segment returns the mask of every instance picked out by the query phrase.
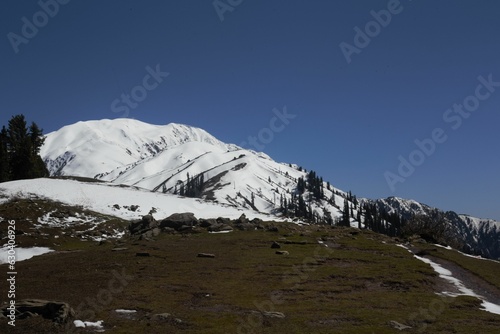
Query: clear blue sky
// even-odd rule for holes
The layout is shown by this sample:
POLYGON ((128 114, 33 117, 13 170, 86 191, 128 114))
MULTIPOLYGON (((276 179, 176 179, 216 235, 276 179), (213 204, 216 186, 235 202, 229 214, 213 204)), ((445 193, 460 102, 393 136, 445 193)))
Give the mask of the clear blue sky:
POLYGON ((221 0, 219 14, 211 1, 178 0, 174 1, 122 1, 72 0, 56 9, 53 4, 47 7, 53 17, 43 14, 37 1, 6 0, 0 13, 2 36, 1 44, 0 107, 3 125, 11 115, 22 113, 49 132, 76 121, 127 116, 153 124, 182 123, 203 128, 223 141, 240 144, 250 136, 265 138, 258 145, 275 160, 295 163, 316 171, 334 185, 362 197, 376 198, 391 196, 410 198, 444 209, 500 220, 500 149, 500 87, 480 87, 479 75, 500 83, 500 2, 494 0, 474 1, 401 0, 399 5, 389 1, 221 0), (414 171, 391 189, 384 174, 398 175, 399 155, 406 159, 418 148, 414 141, 432 137, 433 129, 443 129, 434 153, 423 156, 413 153, 414 171), (368 45, 358 36, 358 53, 352 53, 348 64, 340 46, 342 42, 355 46, 355 26, 365 31, 367 23, 372 36, 368 45), (273 122, 273 109, 282 110, 285 105, 289 114, 296 115, 282 130, 280 122, 273 122), (140 101, 125 114, 121 94, 133 93, 140 101), (379 12, 390 7, 391 22, 376 23, 371 11, 379 12), (147 66, 153 71, 158 63, 161 72, 170 73, 158 83, 148 76, 147 66), (473 112, 446 112, 454 103, 462 104, 466 100, 473 112), (276 130, 271 141, 267 137, 271 123, 276 130), (35 34, 28 26, 35 21, 40 26, 35 34))

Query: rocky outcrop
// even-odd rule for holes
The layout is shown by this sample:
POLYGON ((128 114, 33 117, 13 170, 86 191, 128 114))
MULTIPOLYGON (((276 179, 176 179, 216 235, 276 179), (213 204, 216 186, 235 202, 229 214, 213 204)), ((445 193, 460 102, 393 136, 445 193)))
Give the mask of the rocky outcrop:
POLYGON ((140 239, 151 239, 157 236, 161 233, 199 233, 204 229, 209 232, 229 232, 235 229, 246 231, 252 231, 258 229, 263 229, 262 220, 257 218, 250 220, 243 213, 238 219, 232 220, 228 218, 220 217, 213 219, 197 219, 193 213, 187 212, 182 213, 175 213, 164 219, 159 222, 154 219, 152 215, 143 216, 142 219, 130 223, 129 228, 131 235, 138 235, 140 239))

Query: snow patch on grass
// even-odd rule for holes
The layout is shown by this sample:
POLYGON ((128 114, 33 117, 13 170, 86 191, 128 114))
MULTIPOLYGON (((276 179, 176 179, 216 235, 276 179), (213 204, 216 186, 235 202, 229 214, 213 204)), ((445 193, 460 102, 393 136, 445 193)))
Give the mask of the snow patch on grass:
MULTIPOLYGON (((46 247, 19 248, 15 247, 15 252, 16 262, 17 262, 29 259, 35 256, 38 256, 47 253, 55 251, 46 247)), ((4 247, 0 249, 0 264, 8 263, 8 259, 9 253, 8 255, 9 248, 4 247)))

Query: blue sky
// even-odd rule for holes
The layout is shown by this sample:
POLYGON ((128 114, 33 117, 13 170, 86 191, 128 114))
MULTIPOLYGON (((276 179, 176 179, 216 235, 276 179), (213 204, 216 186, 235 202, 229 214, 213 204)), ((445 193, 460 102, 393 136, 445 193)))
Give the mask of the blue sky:
POLYGON ((3 124, 12 115, 22 113, 49 132, 81 120, 128 117, 155 124, 178 122, 203 128, 223 141, 239 144, 245 142, 247 148, 261 148, 277 161, 292 162, 316 171, 335 186, 363 197, 375 198, 391 196, 410 198, 444 209, 500 220, 499 138, 500 108, 500 75, 499 2, 493 0, 477 1, 426 0, 376 1, 221 0, 217 2, 193 0, 153 1, 41 0, 51 15, 40 13, 42 6, 36 1, 6 0, 0 15, 2 33, 1 54, 0 107, 3 124), (284 126, 273 118, 285 109, 289 116, 284 126), (465 104, 469 110, 453 111, 454 104, 465 104), (352 52, 347 59, 340 45, 348 45, 352 52), (169 74, 157 75, 157 82, 149 73, 156 71, 169 74), (257 147, 249 143, 248 136, 257 138, 257 147), (127 102, 122 99, 122 93, 133 97, 127 102), (428 145, 418 148, 415 139, 428 145), (36 31, 28 29, 35 23, 36 31))

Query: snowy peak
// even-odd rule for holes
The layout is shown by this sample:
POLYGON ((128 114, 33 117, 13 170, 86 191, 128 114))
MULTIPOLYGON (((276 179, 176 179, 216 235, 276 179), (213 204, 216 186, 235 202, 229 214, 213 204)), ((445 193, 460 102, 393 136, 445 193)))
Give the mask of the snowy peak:
POLYGON ((46 163, 51 175, 68 175, 93 177, 99 174, 106 174, 118 167, 125 166, 158 154, 169 148, 192 142, 208 144, 213 150, 230 151, 240 149, 235 145, 223 143, 202 129, 180 124, 154 125, 131 119, 119 119, 109 120, 105 120, 80 122, 64 127, 57 131, 48 134, 44 145, 41 150, 41 155, 46 163))

